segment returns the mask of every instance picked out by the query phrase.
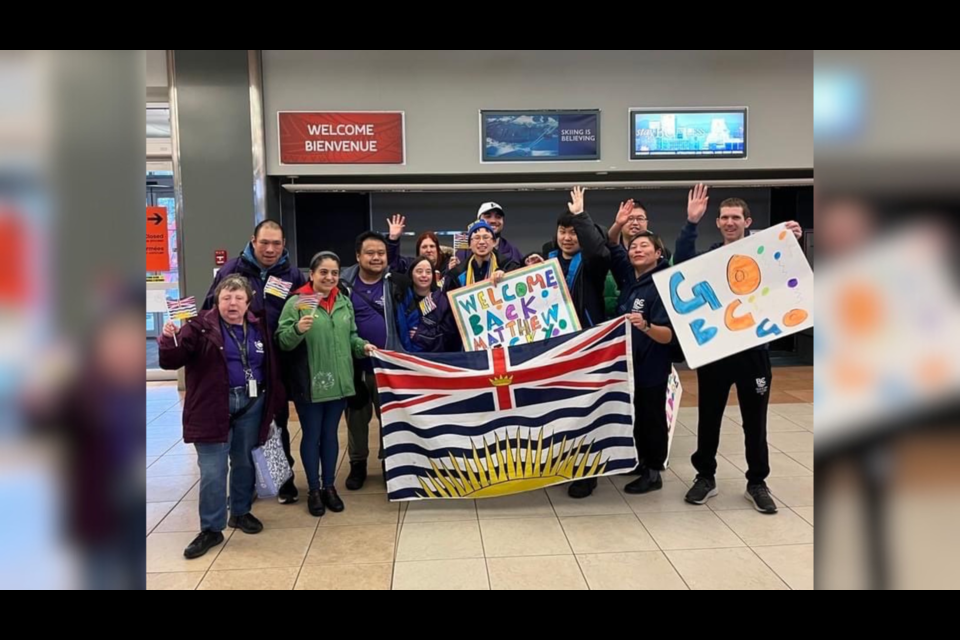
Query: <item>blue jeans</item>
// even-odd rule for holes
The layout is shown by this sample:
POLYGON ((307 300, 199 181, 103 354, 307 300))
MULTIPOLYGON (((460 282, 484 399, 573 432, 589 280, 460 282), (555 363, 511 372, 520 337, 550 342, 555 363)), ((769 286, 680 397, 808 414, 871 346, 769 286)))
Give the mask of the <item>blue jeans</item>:
POLYGON ((296 406, 302 429, 300 453, 303 467, 307 477, 309 491, 321 489, 320 472, 322 469, 322 486, 326 488, 334 486, 339 448, 338 437, 338 429, 340 418, 344 411, 346 403, 344 399, 319 403, 297 402, 296 406))
MULTIPOLYGON (((230 514, 240 516, 250 513, 255 489, 255 473, 251 453, 258 444, 260 427, 265 396, 261 395, 250 409, 231 426, 227 443, 197 443, 198 463, 201 471, 199 508, 202 531, 220 532, 227 527, 227 498, 228 458, 230 463, 229 484, 230 514)), ((245 387, 241 389, 231 389, 229 403, 231 416, 244 407, 250 400, 245 387)))

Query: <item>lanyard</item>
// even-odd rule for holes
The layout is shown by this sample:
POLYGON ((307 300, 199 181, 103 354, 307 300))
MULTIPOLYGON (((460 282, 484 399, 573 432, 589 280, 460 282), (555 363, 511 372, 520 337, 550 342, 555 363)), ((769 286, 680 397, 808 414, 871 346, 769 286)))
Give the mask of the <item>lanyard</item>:
POLYGON ((231 325, 227 325, 221 318, 221 321, 231 339, 236 343, 239 350, 242 365, 246 379, 249 380, 253 377, 251 369, 249 365, 248 352, 248 326, 245 319, 243 323, 243 339, 242 344, 237 338, 231 325))

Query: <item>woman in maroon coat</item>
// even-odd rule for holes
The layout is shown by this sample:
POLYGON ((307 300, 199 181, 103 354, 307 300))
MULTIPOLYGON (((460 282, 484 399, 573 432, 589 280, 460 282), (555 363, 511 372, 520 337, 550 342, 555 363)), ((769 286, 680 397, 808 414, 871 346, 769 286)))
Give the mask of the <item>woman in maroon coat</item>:
POLYGON ((184 551, 185 558, 198 558, 223 541, 222 531, 228 525, 249 534, 259 533, 264 526, 251 512, 255 486, 255 473, 251 454, 253 449, 265 441, 277 407, 284 401, 273 342, 265 319, 248 312, 253 296, 251 286, 243 276, 230 275, 219 284, 215 292, 217 307, 189 320, 179 330, 172 321, 166 324, 159 342, 160 367, 173 371, 185 366, 186 388, 183 416, 183 440, 196 446, 201 475, 199 504, 201 532, 184 551), (228 459, 230 464, 230 515, 227 519, 228 459))

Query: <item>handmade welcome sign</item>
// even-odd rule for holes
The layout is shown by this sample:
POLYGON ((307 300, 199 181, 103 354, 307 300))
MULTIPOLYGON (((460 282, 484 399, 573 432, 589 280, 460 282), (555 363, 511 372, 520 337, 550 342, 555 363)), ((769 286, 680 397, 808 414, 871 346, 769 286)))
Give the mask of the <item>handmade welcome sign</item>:
POLYGON ((485 350, 500 346, 515 346, 575 332, 581 329, 559 262, 553 259, 543 263, 508 273, 502 282, 496 285, 489 280, 450 292, 448 295, 465 350, 470 351, 485 350))
POLYGON ((779 225, 655 274, 654 281, 666 307, 689 367, 694 369, 726 357, 801 331, 813 325, 813 273, 794 235, 783 225, 779 225))

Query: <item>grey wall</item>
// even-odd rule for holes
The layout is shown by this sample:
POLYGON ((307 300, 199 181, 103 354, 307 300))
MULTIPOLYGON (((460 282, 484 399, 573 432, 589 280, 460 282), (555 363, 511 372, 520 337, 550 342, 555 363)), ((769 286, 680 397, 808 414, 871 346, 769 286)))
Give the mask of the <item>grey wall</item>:
POLYGON ((166 61, 166 50, 145 50, 145 76, 148 102, 167 102, 169 97, 168 94, 168 77, 166 61))
POLYGON ((446 174, 523 173, 531 172, 732 169, 813 169, 812 105, 813 101, 813 51, 269 51, 263 51, 266 138, 268 169, 270 175, 446 174), (407 165, 279 166, 276 112, 282 110, 400 110, 406 112, 407 165), (536 109, 601 108, 601 162, 480 164, 479 159, 479 109, 536 109), (749 106, 747 160, 660 160, 628 161, 628 108, 635 107, 749 106))
POLYGON ((254 212, 248 63, 247 50, 208 51, 176 50, 175 55, 176 88, 179 129, 183 208, 180 232, 185 250, 180 263, 181 281, 186 283, 186 295, 205 296, 212 280, 215 249, 226 249, 232 258, 246 245, 255 224, 254 212))

